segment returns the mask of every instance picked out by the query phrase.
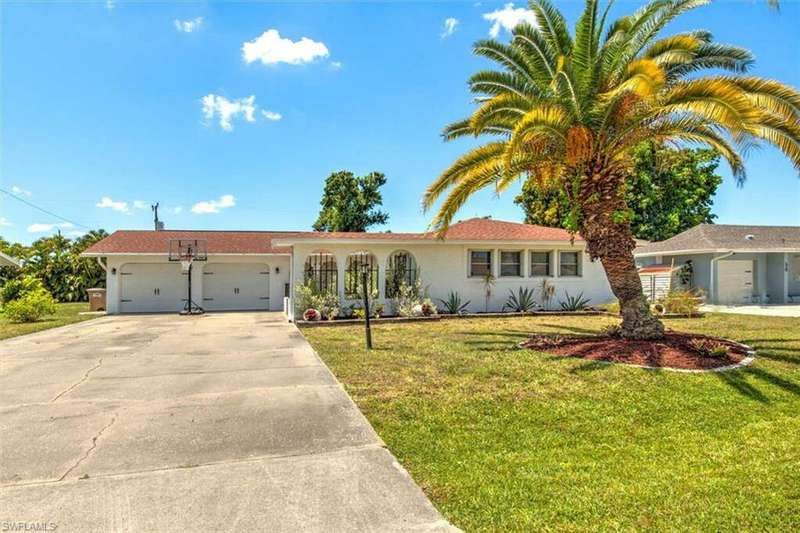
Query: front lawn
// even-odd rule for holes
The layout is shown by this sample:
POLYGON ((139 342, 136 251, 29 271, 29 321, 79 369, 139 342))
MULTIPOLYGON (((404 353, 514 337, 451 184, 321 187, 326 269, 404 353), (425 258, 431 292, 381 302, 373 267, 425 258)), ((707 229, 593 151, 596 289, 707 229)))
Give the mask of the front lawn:
POLYGON ((65 325, 98 317, 98 315, 84 315, 78 314, 89 310, 89 304, 82 302, 80 303, 61 303, 57 304, 57 311, 55 315, 47 316, 33 323, 12 323, 8 321, 4 315, 0 312, 0 339, 8 338, 65 325))
POLYGON ((515 347, 532 332, 591 333, 616 320, 608 317, 553 317, 457 320, 375 326, 375 349, 368 354, 363 347, 363 326, 304 329, 303 333, 345 386, 386 443, 445 516, 463 530, 754 530, 797 531, 800 527, 800 319, 711 314, 704 319, 672 320, 666 324, 675 329, 724 336, 755 346, 760 351, 753 366, 726 373, 684 374, 555 357, 515 347))

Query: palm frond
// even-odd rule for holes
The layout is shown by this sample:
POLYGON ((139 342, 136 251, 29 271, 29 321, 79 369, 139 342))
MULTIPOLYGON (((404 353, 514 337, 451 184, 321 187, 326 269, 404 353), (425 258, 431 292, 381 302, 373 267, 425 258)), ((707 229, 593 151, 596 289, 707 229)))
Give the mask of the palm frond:
POLYGON ((459 158, 426 189, 422 201, 422 206, 424 210, 430 209, 440 196, 449 188, 460 181, 476 169, 488 163, 501 165, 507 144, 506 142, 498 141, 485 144, 470 151, 459 158))

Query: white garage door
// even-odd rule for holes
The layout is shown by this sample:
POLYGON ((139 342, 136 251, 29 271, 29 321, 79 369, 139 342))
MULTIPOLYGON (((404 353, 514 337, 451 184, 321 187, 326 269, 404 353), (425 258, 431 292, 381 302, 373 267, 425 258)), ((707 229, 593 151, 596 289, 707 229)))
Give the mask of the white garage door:
POLYGON ((121 291, 120 310, 124 313, 165 312, 177 312, 183 309, 186 292, 186 276, 182 274, 180 264, 166 262, 151 264, 126 264, 120 269, 121 291))
POLYGON ((208 263, 205 267, 203 273, 203 307, 207 310, 269 310, 269 266, 264 264, 242 263, 208 263))
POLYGON ((720 303, 727 304, 735 304, 750 303, 753 292, 753 264, 752 260, 722 260, 717 262, 719 279, 718 282, 719 292, 718 299, 720 303))

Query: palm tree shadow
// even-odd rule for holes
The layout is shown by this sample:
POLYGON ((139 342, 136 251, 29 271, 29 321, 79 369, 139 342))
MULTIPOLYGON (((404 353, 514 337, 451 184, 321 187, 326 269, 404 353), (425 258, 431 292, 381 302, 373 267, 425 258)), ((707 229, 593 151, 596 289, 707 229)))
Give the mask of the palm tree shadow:
POLYGON ((757 367, 745 367, 731 372, 720 372, 716 374, 720 379, 742 394, 762 403, 770 403, 770 399, 764 393, 745 379, 750 376, 761 381, 766 385, 773 385, 793 395, 800 396, 800 385, 794 382, 757 367))

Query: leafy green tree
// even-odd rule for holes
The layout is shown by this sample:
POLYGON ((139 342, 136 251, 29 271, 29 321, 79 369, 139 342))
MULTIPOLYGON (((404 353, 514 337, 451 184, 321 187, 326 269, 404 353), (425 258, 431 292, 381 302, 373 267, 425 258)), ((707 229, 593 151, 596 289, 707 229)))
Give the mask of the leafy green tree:
MULTIPOLYGON (((723 178, 714 172, 719 164, 719 155, 711 149, 672 149, 647 141, 633 149, 633 169, 626 182, 625 201, 632 214, 631 225, 634 237, 654 241, 664 240, 701 223, 712 223, 716 216, 711 211, 712 199, 723 178)), ((515 202, 524 209, 526 223, 557 227, 569 228, 569 199, 563 189, 552 189, 538 190, 535 181, 526 181, 515 202)))
POLYGON ((91 231, 73 241, 59 234, 38 239, 29 246, 24 246, 18 243, 12 244, 0 238, 0 250, 25 261, 22 269, 11 269, 4 267, 0 273, 4 280, 29 275, 41 280, 45 289, 59 301, 66 302, 87 300, 86 288, 105 287, 105 273, 93 258, 80 258, 80 253, 109 234, 101 229, 91 231))
POLYGON ((332 174, 326 179, 319 217, 313 225, 315 231, 363 232, 373 225, 381 225, 386 223, 389 217, 387 213, 376 209, 383 204, 380 189, 386 182, 386 176, 379 172, 372 172, 364 176, 357 177, 350 171, 340 171, 332 174))
POLYGON ((643 141, 700 143, 714 149, 730 164, 734 177, 743 182, 745 174, 739 151, 762 141, 775 145, 800 169, 800 92, 780 82, 744 74, 754 62, 751 52, 738 47, 714 42, 708 31, 686 31, 670 35, 663 31, 670 22, 687 11, 706 4, 708 0, 651 0, 633 13, 607 24, 608 6, 602 10, 597 0, 587 0, 572 35, 563 16, 549 0, 530 0, 537 25, 523 23, 514 28, 510 44, 489 40, 478 41, 473 52, 498 64, 500 69, 477 72, 469 81, 479 108, 469 117, 445 128, 445 139, 494 135, 494 140, 470 149, 427 188, 422 205, 429 209, 444 196, 431 225, 442 235, 460 208, 475 192, 490 186, 499 194, 520 178, 565 191, 570 202, 570 229, 581 232, 591 259, 600 259, 611 287, 620 304, 622 337, 647 339, 663 337, 664 326, 651 312, 644 296, 632 253, 635 245, 631 228, 632 213, 625 201, 626 184, 630 175, 632 150, 643 141))

